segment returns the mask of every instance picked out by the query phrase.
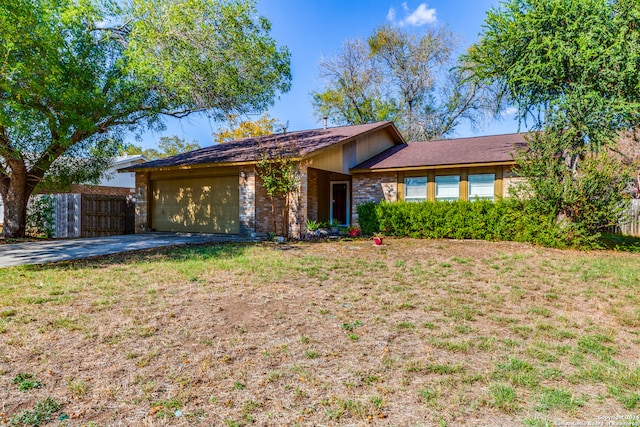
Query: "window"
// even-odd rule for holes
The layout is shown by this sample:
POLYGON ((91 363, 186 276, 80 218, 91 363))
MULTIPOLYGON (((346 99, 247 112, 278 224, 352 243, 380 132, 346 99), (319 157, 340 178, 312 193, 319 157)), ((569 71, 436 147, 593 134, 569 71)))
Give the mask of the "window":
POLYGON ((495 174, 476 174, 468 176, 469 198, 472 201, 478 199, 494 200, 494 190, 495 174))
POLYGON ((459 200, 459 195, 460 175, 451 175, 449 176, 435 176, 436 192, 436 200, 441 201, 459 200))
POLYGON ((416 202, 425 201, 427 197, 427 177, 409 177, 404 179, 405 190, 404 197, 405 201, 416 202))

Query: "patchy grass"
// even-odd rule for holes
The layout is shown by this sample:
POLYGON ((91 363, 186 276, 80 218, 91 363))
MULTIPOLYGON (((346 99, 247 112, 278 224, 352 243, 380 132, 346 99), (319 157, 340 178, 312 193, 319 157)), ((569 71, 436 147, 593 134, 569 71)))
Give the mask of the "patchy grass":
POLYGON ((156 250, 58 265, 0 269, 0 424, 37 425, 56 417, 65 425, 227 425, 514 425, 545 426, 563 422, 597 422, 599 416, 631 416, 640 412, 640 276, 637 255, 612 251, 587 252, 549 250, 520 244, 465 241, 386 239, 382 248, 358 239, 352 241, 278 246, 270 244, 230 244, 156 250))
POLYGON ((46 399, 36 402, 33 410, 24 410, 12 416, 8 423, 13 426, 26 426, 37 427, 47 423, 51 420, 53 415, 61 409, 61 404, 50 398, 46 398, 46 399))

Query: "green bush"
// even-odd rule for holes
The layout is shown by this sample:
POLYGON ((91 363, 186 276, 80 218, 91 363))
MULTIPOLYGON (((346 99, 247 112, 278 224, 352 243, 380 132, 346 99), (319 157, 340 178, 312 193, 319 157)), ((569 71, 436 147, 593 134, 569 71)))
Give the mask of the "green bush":
POLYGON ((364 234, 382 233, 391 236, 434 239, 441 238, 528 242, 551 247, 588 246, 592 239, 580 227, 573 224, 559 224, 554 217, 539 214, 526 202, 511 198, 494 202, 485 200, 444 202, 423 202, 365 203, 357 207, 359 223, 364 234))
POLYGON ((53 197, 49 195, 37 195, 30 200, 27 211, 26 226, 26 234, 32 237, 42 237, 49 238, 53 237, 54 231, 55 201, 53 197))
POLYGON ((366 235, 370 235, 375 233, 379 231, 380 227, 378 220, 378 216, 377 211, 378 204, 373 202, 367 202, 357 206, 358 221, 362 234, 366 235))

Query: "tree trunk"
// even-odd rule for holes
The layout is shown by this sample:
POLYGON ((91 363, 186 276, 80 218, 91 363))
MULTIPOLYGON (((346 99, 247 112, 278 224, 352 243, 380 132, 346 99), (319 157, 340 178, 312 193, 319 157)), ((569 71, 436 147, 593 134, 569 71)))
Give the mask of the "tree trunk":
POLYGON ((10 179, 6 187, 6 191, 2 190, 4 206, 4 222, 2 232, 3 238, 19 238, 25 236, 26 228, 27 206, 30 194, 33 190, 33 186, 28 185, 26 173, 14 173, 10 179))
POLYGON ((270 196, 272 210, 273 228, 274 235, 277 235, 277 225, 276 206, 276 200, 274 196, 270 196))
POLYGON ((288 195, 284 195, 284 204, 282 212, 283 232, 286 239, 290 238, 289 237, 289 223, 288 219, 289 213, 289 200, 288 195))

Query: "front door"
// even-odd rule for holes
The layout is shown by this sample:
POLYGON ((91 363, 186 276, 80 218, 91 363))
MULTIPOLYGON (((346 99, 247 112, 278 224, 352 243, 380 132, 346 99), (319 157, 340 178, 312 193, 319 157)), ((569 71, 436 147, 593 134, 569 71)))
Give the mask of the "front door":
POLYGON ((342 225, 349 225, 350 213, 350 202, 349 181, 333 181, 331 184, 331 223, 336 222, 342 225))

